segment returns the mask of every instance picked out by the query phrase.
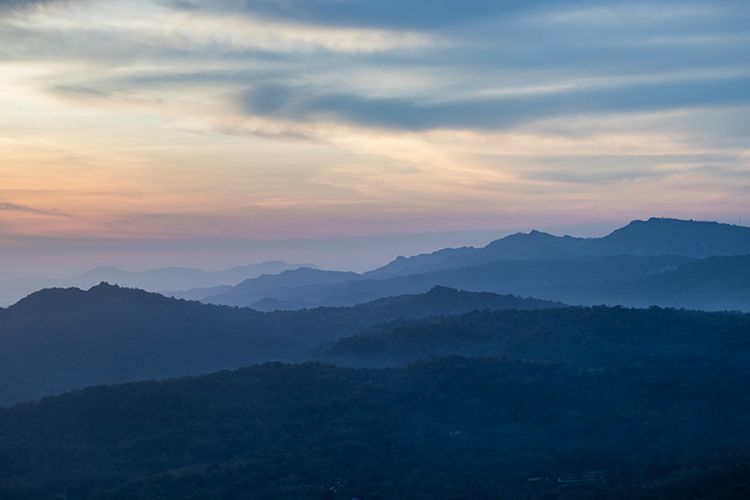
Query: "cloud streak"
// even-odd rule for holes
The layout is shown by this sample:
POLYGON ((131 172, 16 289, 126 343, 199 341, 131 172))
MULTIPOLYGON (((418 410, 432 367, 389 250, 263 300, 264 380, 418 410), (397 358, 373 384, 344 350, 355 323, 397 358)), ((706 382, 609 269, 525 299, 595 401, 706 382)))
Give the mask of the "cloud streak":
POLYGON ((70 0, 0 0, 0 12, 5 11, 18 10, 18 11, 51 4, 59 4, 68 3, 70 0))
POLYGON ((43 209, 34 207, 27 205, 9 202, 0 201, 0 212, 17 212, 36 215, 60 217, 70 217, 70 215, 58 210, 43 209))
POLYGON ((460 24, 503 14, 507 15, 532 10, 536 7, 555 4, 549 0, 432 0, 429 5, 419 2, 405 2, 401 0, 234 0, 174 0, 168 3, 178 9, 200 12, 214 12, 218 11, 242 13, 263 18, 301 23, 332 26, 385 27, 397 29, 425 29, 460 24))
POLYGON ((57 1, 60 0, 0 0, 0 8, 13 8, 30 6, 57 1))
POLYGON ((250 89, 241 96, 241 106, 250 115, 293 121, 318 122, 331 121, 363 126, 413 130, 424 130, 442 128, 473 129, 502 129, 540 120, 568 115, 634 112, 648 112, 672 109, 750 104, 750 77, 713 80, 680 81, 553 92, 531 95, 516 95, 485 98, 461 99, 438 102, 425 102, 418 99, 369 97, 348 93, 317 91, 303 87, 292 87, 276 84, 261 85, 250 89))

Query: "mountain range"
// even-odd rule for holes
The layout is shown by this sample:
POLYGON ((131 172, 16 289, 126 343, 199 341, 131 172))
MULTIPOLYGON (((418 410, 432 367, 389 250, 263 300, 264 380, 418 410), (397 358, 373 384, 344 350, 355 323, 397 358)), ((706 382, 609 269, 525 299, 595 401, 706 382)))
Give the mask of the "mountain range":
MULTIPOLYGON (((275 275, 266 275, 244 281, 211 297, 207 302, 224 305, 241 306, 253 305, 257 310, 259 301, 271 298, 278 299, 296 295, 300 293, 310 293, 322 286, 335 285, 360 279, 360 275, 353 272, 328 271, 302 267, 298 269, 288 270, 275 275)), ((288 307, 279 307, 280 310, 288 307)))
POLYGON ((522 295, 581 305, 602 304, 636 306, 656 305, 714 310, 750 310, 750 228, 716 223, 654 218, 644 221, 634 221, 602 238, 559 237, 536 231, 511 235, 493 242, 482 248, 453 248, 407 258, 400 257, 383 267, 361 274, 303 268, 247 280, 233 287, 194 291, 175 296, 217 304, 251 307, 260 310, 289 310, 321 306, 353 305, 385 296, 424 292, 435 286, 442 285, 460 289, 522 295))
MULTIPOLYGON (((710 310, 750 310, 750 255, 743 255, 747 229, 723 224, 651 219, 633 223, 600 239, 557 237, 536 232, 506 237, 479 249, 450 249, 406 260, 411 263, 394 276, 397 260, 379 270, 362 274, 301 267, 247 279, 234 286, 224 285, 218 294, 202 300, 220 305, 177 299, 124 287, 102 284, 85 291, 78 289, 49 289, 36 292, 0 313, 0 374, 5 382, 0 390, 0 405, 91 385, 206 373, 266 361, 296 362, 312 359, 335 359, 336 341, 362 334, 380 323, 466 313, 477 310, 540 309, 570 305, 666 306, 710 310), (728 256, 697 257, 701 252, 737 252, 728 256), (669 250, 687 255, 645 255, 669 250), (527 249, 532 258, 517 258, 527 249), (412 274, 430 267, 438 270, 412 274)), ((205 273, 170 269, 131 274, 111 269, 99 269, 80 278, 87 280, 113 274, 121 281, 144 279, 153 287, 166 281, 205 273)), ((273 262, 216 273, 200 279, 215 280, 289 265, 273 262)), ((471 339, 472 351, 501 355, 493 347, 471 339)), ((445 348, 433 354, 467 354, 461 349, 445 348)))
POLYGON ((638 256, 673 255, 697 258, 750 254, 750 228, 721 223, 663 218, 651 218, 645 221, 636 220, 601 238, 582 238, 567 236, 557 236, 533 230, 529 233, 517 233, 492 242, 483 248, 444 249, 433 253, 417 255, 409 258, 401 257, 386 265, 366 274, 371 277, 399 276, 478 265, 500 260, 551 259, 578 258, 585 256, 631 255, 638 256))
MULTIPOLYGON (((750 314, 657 307, 666 305, 696 309, 750 309, 750 261, 745 228, 711 223, 654 219, 633 223, 601 239, 559 237, 537 232, 509 236, 481 248, 457 248, 398 260, 365 274, 309 268, 273 269, 234 284, 203 281, 206 286, 162 294, 104 283, 88 288, 51 288, 34 292, 0 313, 0 498, 24 499, 141 500, 160 498, 230 499, 305 498, 344 500, 355 498, 561 498, 725 499, 746 497, 750 487, 750 314), (219 306, 167 295, 223 302, 219 306)), ((203 274, 171 269, 138 275, 102 268, 80 279, 138 279, 152 287, 188 276, 195 283, 203 274)), ((212 279, 237 279, 232 272, 212 279)))
POLYGON ((245 308, 223 307, 170 298, 154 293, 102 284, 85 291, 74 289, 50 289, 35 293, 7 309, 0 309, 0 377, 4 381, 0 389, 0 405, 92 385, 198 374, 274 360, 295 361, 309 359, 311 350, 322 344, 347 336, 354 335, 380 322, 461 313, 479 309, 525 309, 557 307, 561 304, 539 300, 436 288, 425 294, 394 297, 352 307, 323 308, 300 311, 264 313, 245 308))

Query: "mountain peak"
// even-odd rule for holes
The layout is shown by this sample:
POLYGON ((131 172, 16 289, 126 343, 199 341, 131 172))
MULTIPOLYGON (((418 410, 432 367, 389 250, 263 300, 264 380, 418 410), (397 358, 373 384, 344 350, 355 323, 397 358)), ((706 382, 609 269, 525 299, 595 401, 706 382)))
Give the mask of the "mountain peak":
POLYGON ((454 295, 460 292, 457 289, 441 285, 436 285, 429 290, 425 295, 430 296, 437 296, 454 295))
POLYGON ((713 221, 709 221, 689 219, 681 219, 665 217, 651 217, 645 220, 637 219, 633 220, 626 225, 612 232, 611 234, 636 230, 640 230, 652 228, 662 230, 666 228, 683 231, 697 237, 701 236, 701 231, 723 232, 727 234, 734 232, 742 233, 750 230, 748 227, 713 221))
POLYGON ((720 256, 750 253, 750 228, 718 222, 653 217, 646 220, 635 220, 604 237, 593 241, 591 250, 595 253, 608 254, 654 255, 667 254, 701 258, 715 255, 720 256))
POLYGON ((635 219, 631 221, 620 230, 629 227, 645 226, 670 225, 688 227, 722 227, 726 228, 737 227, 744 227, 731 224, 714 221, 710 221, 691 219, 682 219, 666 217, 649 217, 647 220, 635 219))
POLYGON ((102 281, 97 285, 93 286, 89 288, 89 291, 93 291, 110 289, 115 288, 119 288, 121 287, 117 284, 110 284, 110 283, 106 281, 102 281))
POLYGON ((529 242, 544 242, 556 240, 560 237, 534 229, 527 233, 521 232, 514 233, 493 241, 488 244, 485 248, 493 248, 502 246, 506 246, 509 244, 525 244, 529 242))
POLYGON ((159 294, 145 291, 140 289, 123 287, 105 282, 101 283, 85 290, 76 287, 62 288, 48 288, 37 291, 20 300, 9 308, 17 311, 29 309, 52 311, 61 311, 100 307, 104 303, 134 300, 147 301, 154 299, 161 301, 166 298, 159 294))

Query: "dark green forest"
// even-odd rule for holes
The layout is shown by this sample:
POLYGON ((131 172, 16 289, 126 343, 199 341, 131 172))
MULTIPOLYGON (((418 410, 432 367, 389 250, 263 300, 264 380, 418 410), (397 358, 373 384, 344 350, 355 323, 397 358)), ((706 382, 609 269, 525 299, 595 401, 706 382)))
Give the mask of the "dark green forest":
POLYGON ((497 359, 448 358, 390 370, 350 369, 314 364, 293 365, 271 364, 195 378, 94 388, 0 411, 0 497, 19 499, 245 499, 300 498, 343 499, 526 498, 742 498, 750 493, 750 406, 747 371, 726 370, 712 364, 651 364, 639 368, 581 369, 497 359), (561 489, 555 479, 588 471, 606 471, 606 484, 561 489), (529 478, 553 478, 530 490, 529 478))
POLYGON ((21 399, 71 389, 78 390, 0 409, 0 499, 164 499, 521 499, 685 499, 735 499, 750 495, 750 315, 657 308, 571 307, 539 300, 436 288, 426 294, 393 297, 358 306, 269 313, 178 300, 104 284, 89 291, 48 289, 0 312, 4 394, 21 399), (160 380, 103 385, 151 378, 160 380))
MULTIPOLYGON (((310 355, 358 369, 311 363, 293 365, 273 363, 199 377, 95 387, 0 410, 0 498, 135 499, 213 499, 568 498, 742 498, 750 493, 750 316, 737 313, 711 313, 665 309, 585 308, 556 307, 536 310, 478 311, 454 316, 404 319, 371 327, 367 332, 321 346, 310 355), (560 485, 561 478, 597 477, 597 481, 560 485), (362 368, 368 365, 394 368, 362 368)), ((375 311, 425 300, 414 296, 381 302, 375 311)), ((461 297, 458 292, 437 288, 432 300, 461 297)), ((324 318, 332 311, 313 310, 324 318)), ((181 308, 191 304, 174 301, 181 308)))
POLYGON ((490 356, 509 356, 517 359, 561 363, 590 368, 630 365, 637 366, 663 359, 676 360, 686 363, 713 363, 727 367, 750 367, 750 315, 737 313, 717 313, 659 308, 640 309, 601 307, 573 307, 531 311, 474 311, 463 315, 413 320, 401 320, 375 326, 363 334, 343 338, 321 350, 318 359, 345 365, 378 367, 403 365, 426 358, 456 355, 471 357, 490 356))

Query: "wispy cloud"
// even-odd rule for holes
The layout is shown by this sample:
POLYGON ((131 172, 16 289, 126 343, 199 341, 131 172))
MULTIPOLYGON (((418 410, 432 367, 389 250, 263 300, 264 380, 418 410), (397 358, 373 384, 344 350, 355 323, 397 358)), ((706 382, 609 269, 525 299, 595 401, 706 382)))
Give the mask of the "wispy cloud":
POLYGON ((49 3, 55 1, 61 1, 59 0, 0 0, 0 8, 16 8, 21 7, 32 6, 45 3, 49 3))
POLYGON ((0 0, 0 12, 5 11, 19 11, 52 4, 62 4, 70 2, 72 0, 0 0))
POLYGON ((171 0, 167 3, 176 8, 198 12, 213 12, 220 11, 242 13, 263 18, 329 26, 376 26, 402 29, 407 28, 429 28, 459 24, 502 14, 504 15, 531 10, 541 5, 554 5, 551 0, 504 0, 486 1, 434 0, 427 4, 419 2, 404 2, 400 0, 382 0, 374 1, 352 0, 335 1, 325 0, 171 0))
POLYGON ((249 114, 295 121, 334 121, 366 126, 418 130, 441 128, 480 129, 501 129, 537 120, 567 115, 595 113, 642 112, 680 108, 741 105, 750 103, 750 76, 738 78, 665 82, 598 88, 577 89, 528 95, 516 95, 429 102, 418 98, 383 98, 362 96, 349 93, 318 91, 303 87, 291 87, 274 84, 257 86, 244 93, 240 101, 249 114))
POLYGON ((46 209, 34 207, 27 205, 9 202, 0 201, 0 212, 18 212, 37 215, 61 217, 70 217, 70 215, 59 210, 53 209, 46 209))

